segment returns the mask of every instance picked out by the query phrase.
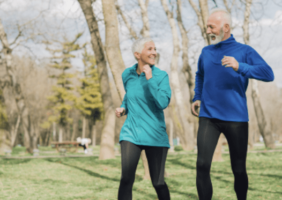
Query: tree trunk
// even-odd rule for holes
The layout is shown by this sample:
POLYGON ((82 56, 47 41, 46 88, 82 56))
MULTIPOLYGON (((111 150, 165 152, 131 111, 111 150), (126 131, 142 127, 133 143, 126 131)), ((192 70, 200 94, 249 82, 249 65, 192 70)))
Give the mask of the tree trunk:
POLYGON ((31 138, 28 130, 23 127, 24 131, 24 142, 23 140, 24 146, 26 147, 26 151, 29 153, 32 153, 33 152, 31 146, 31 138))
POLYGON ((10 139, 9 141, 7 135, 8 133, 9 132, 3 129, 0 129, 0 155, 4 155, 5 153, 5 151, 10 150, 12 150, 12 145, 11 147, 10 139))
POLYGON ((269 148, 275 148, 275 141, 267 123, 262 107, 260 102, 258 89, 257 86, 257 82, 256 80, 252 80, 251 82, 252 86, 252 97, 254 108, 256 115, 259 131, 262 136, 266 147, 269 148))
POLYGON ((145 37, 150 37, 150 34, 149 29, 150 31, 149 24, 149 20, 147 11, 147 7, 144 1, 145 0, 138 0, 139 5, 141 9, 142 20, 143 22, 143 27, 141 31, 142 36, 145 37))
POLYGON ((118 2, 116 2, 116 9, 119 15, 121 15, 122 18, 124 22, 130 33, 130 34, 132 37, 133 38, 136 40, 138 39, 136 32, 134 31, 130 24, 127 20, 122 11, 120 8, 120 5, 119 7, 118 2))
MULTIPOLYGON (((252 90, 252 98, 255 112, 260 133, 262 136, 264 140, 265 146, 268 148, 274 148, 275 146, 275 142, 273 136, 265 119, 265 116, 260 102, 259 95, 259 91, 257 85, 257 81, 255 80, 251 80, 252 90)), ((243 36, 245 44, 249 45, 250 43, 249 26, 249 22, 251 11, 252 0, 246 0, 243 29, 243 36)))
POLYGON ((184 100, 180 85, 177 66, 178 68, 178 57, 180 49, 177 31, 175 21, 173 17, 173 13, 169 11, 166 1, 167 0, 161 0, 164 9, 168 19, 171 29, 173 37, 173 54, 171 64, 171 81, 172 91, 174 92, 175 96, 176 103, 177 109, 179 113, 181 122, 185 136, 183 141, 185 145, 182 147, 186 150, 190 150, 194 149, 194 136, 193 132, 188 121, 188 110, 184 102, 184 100))
POLYGON ((189 90, 190 103, 192 103, 192 102, 194 95, 194 82, 195 82, 192 71, 191 66, 189 65, 188 46, 189 40, 187 35, 187 31, 185 29, 182 19, 182 15, 181 8, 182 8, 181 4, 181 0, 177 0, 177 18, 178 24, 180 31, 182 39, 182 59, 183 65, 182 72, 184 73, 189 90))
POLYGON ((174 148, 173 137, 173 122, 171 118, 169 118, 169 139, 170 147, 169 152, 174 152, 174 148))
POLYGON ((96 61, 98 68, 99 78, 104 110, 105 115, 104 116, 104 121, 101 140, 100 155, 100 159, 109 159, 115 157, 114 152, 114 135, 115 119, 114 121, 115 116, 110 88, 105 56, 104 55, 103 46, 99 32, 97 20, 96 20, 91 4, 91 0, 78 0, 83 12, 87 22, 91 37, 91 41, 93 50, 95 55, 96 61))
POLYGON ((78 123, 76 119, 74 119, 73 126, 73 130, 71 138, 71 141, 76 141, 77 131, 78 126, 77 128, 78 124, 78 123))
POLYGON ((102 3, 104 19, 105 26, 106 32, 106 41, 105 48, 107 55, 109 65, 111 69, 112 74, 121 100, 123 98, 125 94, 125 93, 122 80, 122 72, 124 71, 125 67, 120 49, 118 22, 117 13, 116 14, 115 4, 115 0, 103 0, 102 3))
POLYGON ((53 141, 57 141, 56 136, 56 122, 53 122, 52 125, 53 130, 52 132, 53 134, 52 133, 53 139, 53 141))
POLYGON ((209 45, 210 43, 208 36, 207 38, 206 29, 206 24, 208 22, 204 20, 207 20, 209 14, 208 11, 208 5, 207 0, 199 0, 199 2, 201 10, 199 10, 197 6, 194 2, 193 0, 188 0, 190 4, 194 10, 198 18, 198 26, 199 26, 201 30, 202 36, 206 44, 209 45))
POLYGON ((93 125, 92 126, 92 146, 96 146, 96 138, 97 132, 95 124, 93 125))
MULTIPOLYGON (((114 139, 115 119, 115 115, 108 113, 104 114, 109 116, 108 117, 103 123, 108 125, 104 125, 103 130, 102 132, 103 132, 108 133, 106 134, 102 134, 101 139, 100 150, 100 154, 99 159, 101 160, 114 158, 114 139)), ((115 113, 111 110, 105 111, 115 113)))
POLYGON ((82 134, 82 138, 85 138, 86 136, 86 130, 87 124, 87 120, 85 116, 83 116, 83 121, 82 134))
MULTIPOLYGON (((182 15, 181 8, 182 8, 181 4, 181 0, 177 0, 177 19, 179 28, 181 33, 182 39, 182 60, 183 64, 182 71, 183 72, 187 82, 189 91, 189 101, 191 105, 194 96, 194 92, 195 82, 191 67, 189 64, 188 50, 188 46, 189 40, 187 35, 187 31, 185 29, 182 19, 182 15)), ((195 126, 196 117, 193 116, 191 112, 188 112, 188 120, 190 128, 190 130, 193 134, 194 135, 195 130, 195 126)))
POLYGON ((17 138, 18 134, 18 130, 20 123, 20 119, 21 119, 20 115, 18 115, 16 124, 11 127, 12 131, 11 129, 11 147, 14 147, 15 146, 15 142, 17 138))
MULTIPOLYGON (((4 78, 1 78, 0 83, 1 88, 3 91, 3 95, 4 99, 14 99, 16 103, 18 112, 20 115, 22 119, 22 125, 25 131, 25 134, 30 134, 30 121, 29 112, 27 107, 25 101, 21 88, 21 86, 18 81, 16 76, 12 68, 12 49, 11 49, 3 26, 1 20, 0 21, 0 39, 2 43, 2 53, 3 51, 2 63, 5 67, 3 68, 6 70, 5 74, 4 74, 0 76, 4 78), (5 92, 5 90, 10 90, 13 92, 5 92), (6 95, 11 93, 12 97, 10 96, 6 96, 6 95)), ((28 152, 32 153, 31 150, 31 146, 25 146, 28 151, 28 152)), ((27 142, 25 145, 30 145, 32 144, 27 142)))
POLYGON ((61 142, 63 142, 63 128, 64 130, 63 126, 59 125, 59 137, 58 141, 61 142))

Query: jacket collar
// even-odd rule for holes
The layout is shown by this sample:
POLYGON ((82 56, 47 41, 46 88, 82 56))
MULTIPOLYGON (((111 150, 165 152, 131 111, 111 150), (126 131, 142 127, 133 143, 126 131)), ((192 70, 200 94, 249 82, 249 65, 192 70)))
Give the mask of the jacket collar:
POLYGON ((233 38, 233 34, 231 34, 231 36, 227 39, 216 44, 213 46, 216 48, 228 45, 233 44, 231 43, 236 43, 236 41, 234 37, 233 38))
MULTIPOLYGON (((135 64, 131 67, 130 72, 134 74, 137 74, 136 69, 137 71, 138 63, 135 64)), ((152 67, 151 65, 152 73, 154 71, 155 67, 155 65, 153 65, 152 67)), ((142 72, 140 75, 143 76, 145 76, 145 73, 142 72)))

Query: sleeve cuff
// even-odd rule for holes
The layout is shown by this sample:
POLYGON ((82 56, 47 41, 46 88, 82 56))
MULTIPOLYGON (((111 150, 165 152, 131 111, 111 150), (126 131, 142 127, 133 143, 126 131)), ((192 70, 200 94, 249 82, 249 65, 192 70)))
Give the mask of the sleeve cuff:
POLYGON ((125 116, 127 113, 127 109, 125 105, 121 105, 120 108, 124 108, 125 110, 125 116))
POLYGON ((239 66, 237 72, 237 73, 245 75, 243 74, 246 74, 247 69, 248 71, 249 65, 245 63, 239 62, 239 66))
POLYGON ((195 96, 192 101, 194 102, 198 100, 202 101, 200 100, 202 99, 198 96, 195 96))

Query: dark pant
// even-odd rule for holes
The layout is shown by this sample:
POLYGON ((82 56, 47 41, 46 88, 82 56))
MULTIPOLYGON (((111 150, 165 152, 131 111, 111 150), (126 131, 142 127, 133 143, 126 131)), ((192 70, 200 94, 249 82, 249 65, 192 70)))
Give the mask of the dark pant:
POLYGON ((157 193, 159 200, 170 200, 170 196, 168 188, 164 180, 164 176, 165 164, 168 148, 166 147, 158 147, 144 146, 136 145, 127 141, 123 141, 120 143, 121 147, 122 174, 120 184, 118 195, 119 200, 132 200, 132 189, 135 177, 135 173, 142 150, 145 150, 148 162, 151 179, 153 185, 157 193))
POLYGON ((246 162, 248 139, 248 122, 231 122, 214 119, 205 118, 201 117, 199 123, 199 127, 197 139, 198 150, 197 165, 197 181, 196 179, 198 194, 200 200, 211 200, 213 191, 212 190, 212 185, 210 177, 210 172, 211 164, 213 156, 220 134, 223 133, 227 140, 229 147, 232 170, 235 178, 234 188, 237 196, 237 200, 246 200, 247 196, 248 184, 248 179, 246 169, 246 162))
POLYGON ((84 151, 86 149, 86 145, 84 143, 83 145, 81 144, 78 145, 84 148, 84 151))

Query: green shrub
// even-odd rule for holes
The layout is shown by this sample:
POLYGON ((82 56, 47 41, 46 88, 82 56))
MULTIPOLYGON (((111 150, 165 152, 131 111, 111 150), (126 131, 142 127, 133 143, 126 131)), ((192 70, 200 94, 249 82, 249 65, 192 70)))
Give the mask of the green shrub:
POLYGON ((183 150, 182 146, 175 146, 174 149, 176 151, 183 151, 183 150))

